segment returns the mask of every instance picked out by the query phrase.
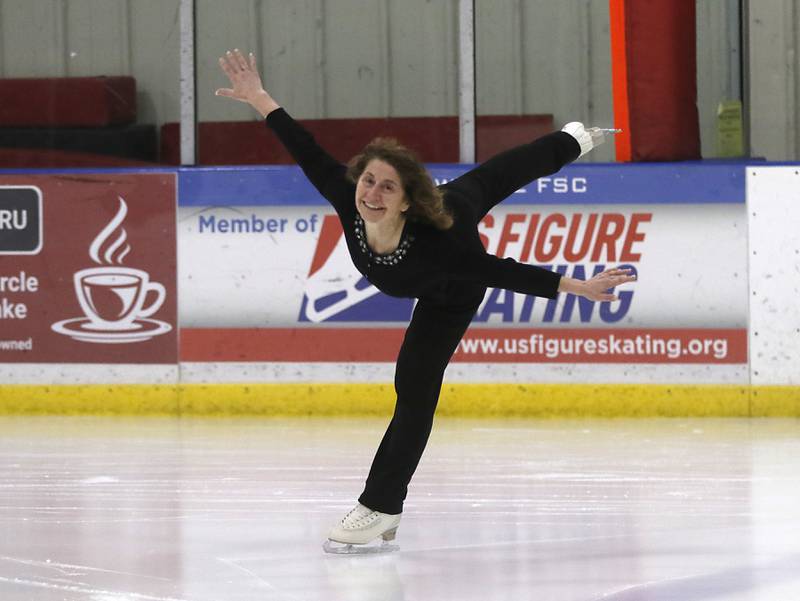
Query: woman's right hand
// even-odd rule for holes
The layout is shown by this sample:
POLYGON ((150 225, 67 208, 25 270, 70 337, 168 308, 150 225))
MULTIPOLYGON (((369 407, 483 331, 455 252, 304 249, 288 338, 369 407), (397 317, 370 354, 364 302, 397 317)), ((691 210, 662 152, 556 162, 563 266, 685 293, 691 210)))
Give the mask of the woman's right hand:
POLYGON ((247 60, 239 50, 235 49, 234 51, 227 51, 225 56, 219 58, 220 66, 232 85, 232 88, 221 88, 216 90, 215 95, 227 97, 250 104, 264 116, 279 106, 264 89, 257 69, 255 57, 251 52, 247 60))

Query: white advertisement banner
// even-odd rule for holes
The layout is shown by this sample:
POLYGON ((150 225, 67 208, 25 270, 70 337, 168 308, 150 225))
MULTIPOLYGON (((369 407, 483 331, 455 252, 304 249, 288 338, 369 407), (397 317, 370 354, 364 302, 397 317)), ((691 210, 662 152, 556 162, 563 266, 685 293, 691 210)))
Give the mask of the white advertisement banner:
MULTIPOLYGON (((555 302, 490 288, 475 318, 474 327, 496 326, 513 327, 746 328, 747 319, 747 222, 744 205, 721 204, 667 205, 573 205, 540 209, 516 206, 495 208, 479 228, 489 253, 551 268, 572 277, 584 279, 609 266, 624 265, 634 268, 639 281, 620 290, 618 303, 595 303, 564 294, 555 302)), ((337 218, 325 207, 263 207, 181 208, 179 212, 180 312, 182 328, 215 328, 301 327, 317 323, 403 327, 409 317, 414 302, 385 297, 361 278, 347 255, 337 218), (382 312, 369 309, 377 303, 384 305, 382 312)))

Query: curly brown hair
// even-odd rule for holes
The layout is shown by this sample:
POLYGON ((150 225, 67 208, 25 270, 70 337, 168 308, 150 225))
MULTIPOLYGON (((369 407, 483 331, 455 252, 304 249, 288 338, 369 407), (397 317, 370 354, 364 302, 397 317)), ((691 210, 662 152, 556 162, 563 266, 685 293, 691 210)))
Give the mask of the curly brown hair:
POLYGON ((348 162, 347 176, 351 182, 356 183, 371 160, 378 159, 392 166, 398 173, 407 199, 410 205, 406 213, 408 219, 428 224, 442 230, 449 229, 453 224, 453 218, 444 203, 443 194, 436 186, 416 154, 393 138, 375 138, 357 155, 348 162))

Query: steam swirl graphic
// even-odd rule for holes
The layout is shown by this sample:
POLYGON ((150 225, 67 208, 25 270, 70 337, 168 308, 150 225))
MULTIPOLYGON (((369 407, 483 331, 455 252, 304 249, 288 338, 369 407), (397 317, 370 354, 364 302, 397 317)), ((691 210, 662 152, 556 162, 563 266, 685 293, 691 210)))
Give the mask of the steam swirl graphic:
POLYGON ((126 244, 127 236, 125 229, 118 226, 124 221, 127 214, 127 206, 122 196, 118 197, 120 204, 119 210, 115 216, 93 241, 90 246, 89 253, 91 258, 95 263, 100 264, 112 265, 114 264, 121 265, 125 256, 131 251, 130 245, 126 244), (100 254, 101 250, 117 229, 119 228, 119 233, 115 240, 106 246, 101 259, 100 254))

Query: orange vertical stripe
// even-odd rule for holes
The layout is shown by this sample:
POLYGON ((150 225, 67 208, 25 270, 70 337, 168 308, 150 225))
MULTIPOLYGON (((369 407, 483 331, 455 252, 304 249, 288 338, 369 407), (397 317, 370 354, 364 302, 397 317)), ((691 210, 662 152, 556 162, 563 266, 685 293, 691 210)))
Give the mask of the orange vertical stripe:
POLYGON ((613 104, 615 127, 624 130, 615 136, 616 157, 617 161, 626 162, 631 161, 631 143, 630 120, 628 89, 628 78, 625 23, 625 0, 609 0, 611 47, 613 104))

